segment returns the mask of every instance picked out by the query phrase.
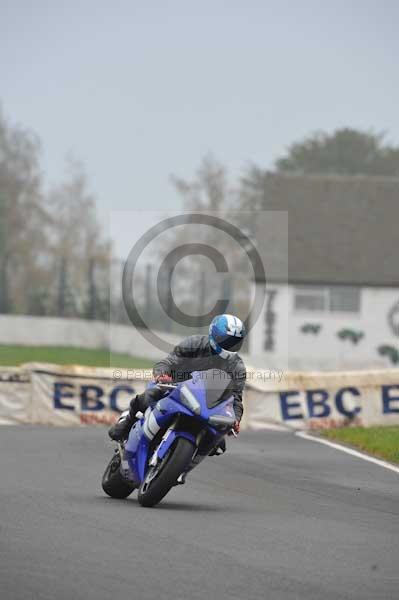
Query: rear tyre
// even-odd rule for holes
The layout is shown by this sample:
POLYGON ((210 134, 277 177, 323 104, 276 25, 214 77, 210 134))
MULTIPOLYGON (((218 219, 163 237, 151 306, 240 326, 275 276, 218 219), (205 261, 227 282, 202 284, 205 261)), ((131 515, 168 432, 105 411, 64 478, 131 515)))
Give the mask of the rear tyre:
POLYGON ((111 459, 104 473, 102 480, 102 487, 105 493, 111 497, 121 499, 128 497, 135 488, 136 487, 125 480, 120 472, 121 459, 119 453, 115 453, 111 459))
POLYGON ((184 438, 178 438, 172 447, 169 453, 155 469, 157 470, 156 475, 149 469, 146 476, 139 489, 138 494, 138 500, 141 505, 145 507, 151 507, 159 503, 176 483, 177 479, 186 469, 190 463, 194 453, 195 447, 192 442, 184 438))

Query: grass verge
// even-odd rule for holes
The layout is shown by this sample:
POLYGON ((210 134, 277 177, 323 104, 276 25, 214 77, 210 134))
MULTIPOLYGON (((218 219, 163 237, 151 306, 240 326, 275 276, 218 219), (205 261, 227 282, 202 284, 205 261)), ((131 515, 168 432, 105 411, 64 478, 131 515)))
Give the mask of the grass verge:
POLYGON ((381 458, 394 463, 399 463, 399 426, 377 426, 368 428, 360 427, 340 428, 320 431, 321 435, 329 439, 352 446, 376 457, 381 458))
POLYGON ((27 346, 0 345, 0 366, 17 366, 23 363, 30 362, 44 362, 58 364, 72 364, 97 367, 106 367, 113 366, 125 368, 151 368, 153 365, 153 361, 124 354, 112 353, 105 349, 87 349, 67 347, 27 346))

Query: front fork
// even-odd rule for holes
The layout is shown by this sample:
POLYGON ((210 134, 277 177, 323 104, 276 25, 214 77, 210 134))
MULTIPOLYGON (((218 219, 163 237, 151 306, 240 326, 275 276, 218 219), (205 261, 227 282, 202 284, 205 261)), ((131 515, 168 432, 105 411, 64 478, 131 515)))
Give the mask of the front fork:
POLYGON ((120 472, 123 478, 129 481, 131 481, 131 473, 129 465, 125 455, 124 443, 122 442, 118 442, 116 451, 115 452, 119 454, 120 460, 120 472))
MULTIPOLYGON (((168 428, 162 438, 161 442, 155 450, 149 462, 149 466, 156 467, 159 461, 165 457, 166 451, 162 447, 163 444, 167 444, 167 450, 171 445, 168 444, 168 437, 175 434, 174 433, 178 424, 178 416, 168 428)), ((204 427, 197 435, 194 439, 189 439, 195 443, 195 449, 190 463, 185 472, 178 478, 183 480, 178 483, 184 483, 185 475, 199 464, 199 463, 206 457, 198 454, 199 448, 207 430, 204 427)))

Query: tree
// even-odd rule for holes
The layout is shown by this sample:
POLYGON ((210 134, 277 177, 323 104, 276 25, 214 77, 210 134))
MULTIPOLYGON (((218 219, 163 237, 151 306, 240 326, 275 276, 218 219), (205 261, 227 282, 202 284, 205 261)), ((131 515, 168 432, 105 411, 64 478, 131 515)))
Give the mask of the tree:
POLYGON ((292 144, 289 148, 287 154, 276 161, 276 168, 278 172, 300 174, 366 175, 399 176, 399 147, 392 146, 386 143, 384 133, 365 132, 349 128, 341 128, 330 134, 321 132, 312 135, 298 142, 292 144))
MULTIPOLYGON (((193 228, 187 226, 178 232, 172 230, 169 242, 161 246, 161 254, 165 255, 169 249, 196 242, 210 249, 211 255, 215 252, 226 259, 228 266, 228 273, 216 273, 211 259, 205 257, 202 253, 205 249, 199 249, 200 254, 191 254, 177 264, 174 291, 179 298, 182 310, 187 313, 204 314, 214 307, 218 299, 229 299, 229 311, 246 315, 247 294, 247 281, 248 264, 243 258, 241 249, 236 240, 214 226, 198 225, 193 228)), ((234 223, 240 227, 241 216, 234 212, 239 210, 236 205, 236 190, 229 185, 227 169, 209 153, 202 160, 193 180, 189 181, 172 176, 172 180, 183 201, 183 210, 208 214, 234 223)), ((201 319, 197 319, 198 327, 201 319)))
POLYGON ((0 193, 0 314, 8 311, 8 278, 6 257, 7 241, 6 237, 7 233, 6 224, 6 209, 7 203, 6 196, 2 190, 0 193))
POLYGON ((64 183, 53 188, 48 195, 48 205, 51 218, 51 228, 49 242, 52 261, 53 283, 55 291, 54 313, 66 316, 81 316, 92 319, 107 319, 108 315, 110 272, 109 274, 111 248, 109 242, 103 235, 97 218, 95 200, 88 190, 87 178, 82 164, 75 160, 69 160, 67 178, 64 183))
POLYGON ((0 110, 0 312, 16 312, 26 310, 27 291, 36 279, 40 280, 42 258, 45 251, 45 230, 48 222, 48 218, 41 189, 41 175, 39 162, 40 154, 40 142, 35 134, 18 126, 11 125, 0 110))
POLYGON ((15 312, 42 315, 79 316, 107 320, 109 316, 110 244, 103 234, 97 219, 95 201, 88 191, 87 180, 82 165, 75 161, 69 161, 69 169, 66 181, 52 189, 48 195, 43 192, 40 164, 40 141, 33 132, 8 122, 0 109, 0 312, 15 312))
POLYGON ((221 164, 209 153, 203 158, 197 171, 195 179, 190 182, 174 176, 170 177, 176 189, 183 199, 183 205, 186 210, 212 211, 218 211, 225 210, 228 206, 230 193, 227 182, 227 175, 225 167, 221 164))

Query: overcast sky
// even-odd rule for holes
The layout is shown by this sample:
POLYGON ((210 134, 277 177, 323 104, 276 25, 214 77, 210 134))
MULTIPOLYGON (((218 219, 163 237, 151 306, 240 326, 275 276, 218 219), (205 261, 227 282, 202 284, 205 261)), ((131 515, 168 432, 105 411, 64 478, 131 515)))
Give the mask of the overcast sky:
POLYGON ((85 163, 93 191, 102 209, 177 209, 180 201, 169 181, 170 173, 191 179, 203 155, 210 151, 227 166, 233 180, 250 161, 268 168, 292 141, 320 129, 329 131, 345 125, 363 129, 388 130, 389 140, 399 144, 399 2, 395 0, 289 0, 116 1, 92 0, 0 0, 0 99, 7 117, 36 131, 43 143, 43 162, 47 184, 58 181, 63 177, 66 153, 71 152, 85 163))

